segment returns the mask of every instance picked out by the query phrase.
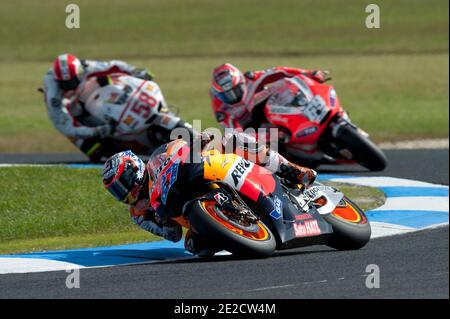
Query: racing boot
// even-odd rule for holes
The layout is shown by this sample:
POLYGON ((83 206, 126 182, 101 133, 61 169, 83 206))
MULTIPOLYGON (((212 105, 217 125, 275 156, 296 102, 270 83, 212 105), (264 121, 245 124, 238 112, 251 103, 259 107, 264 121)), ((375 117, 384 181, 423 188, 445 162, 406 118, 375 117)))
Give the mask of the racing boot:
POLYGON ((304 167, 291 163, 287 164, 280 164, 280 173, 281 177, 285 179, 288 182, 294 184, 299 184, 303 186, 308 186, 314 183, 318 174, 315 170, 304 167))
POLYGON ((195 235, 190 231, 192 230, 188 230, 185 236, 185 240, 184 245, 186 250, 194 255, 198 255, 199 257, 206 258, 213 257, 216 251, 212 249, 207 246, 206 242, 197 235, 195 235))

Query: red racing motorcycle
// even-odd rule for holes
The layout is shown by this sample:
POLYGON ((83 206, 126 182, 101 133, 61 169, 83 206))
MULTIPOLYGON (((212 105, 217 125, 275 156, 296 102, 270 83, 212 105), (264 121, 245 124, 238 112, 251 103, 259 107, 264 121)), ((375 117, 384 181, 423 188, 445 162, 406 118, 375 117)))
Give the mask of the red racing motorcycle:
POLYGON ((280 145, 279 152, 294 162, 310 167, 316 167, 322 164, 336 164, 357 163, 373 171, 381 171, 387 166, 387 160, 385 154, 368 138, 368 134, 352 123, 340 103, 334 87, 330 85, 322 84, 302 75, 280 80, 268 86, 267 90, 270 95, 266 103, 256 106, 253 110, 253 117, 262 118, 267 121, 269 126, 278 128, 280 145))

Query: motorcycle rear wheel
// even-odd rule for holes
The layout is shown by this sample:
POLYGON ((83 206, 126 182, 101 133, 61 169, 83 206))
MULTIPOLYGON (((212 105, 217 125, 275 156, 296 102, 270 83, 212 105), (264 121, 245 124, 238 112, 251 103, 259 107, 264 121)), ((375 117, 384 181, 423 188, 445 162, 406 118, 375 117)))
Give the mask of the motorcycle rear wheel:
POLYGON ((274 253, 276 246, 276 242, 275 238, 267 226, 260 221, 247 226, 236 224, 238 223, 223 218, 224 215, 216 210, 221 208, 215 201, 207 200, 197 200, 192 205, 190 209, 189 218, 191 225, 197 232, 221 247, 237 256, 255 258, 265 258, 270 256, 274 253))
POLYGON ((371 227, 365 213, 354 203, 345 196, 343 200, 345 207, 338 207, 330 214, 322 217, 333 227, 333 232, 326 245, 339 250, 354 250, 359 249, 366 245, 369 241, 371 236, 371 227))

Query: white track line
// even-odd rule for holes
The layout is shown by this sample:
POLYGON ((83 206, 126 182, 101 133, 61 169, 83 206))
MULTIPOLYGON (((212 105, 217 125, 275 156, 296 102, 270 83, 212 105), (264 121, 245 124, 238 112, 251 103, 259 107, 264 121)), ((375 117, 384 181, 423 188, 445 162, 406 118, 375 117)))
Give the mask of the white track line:
POLYGON ((357 177, 347 178, 343 178, 331 178, 330 181, 337 182, 353 184, 364 186, 375 187, 433 187, 440 188, 449 186, 408 179, 399 178, 391 177, 357 177))
POLYGON ((420 211, 424 211, 449 212, 449 197, 425 197, 415 196, 413 197, 397 197, 387 198, 385 204, 371 211, 390 210, 403 210, 420 211))
POLYGON ((21 273, 39 272, 54 271, 60 271, 64 270, 86 268, 86 267, 71 263, 53 260, 44 259, 26 258, 5 258, 1 257, 0 260, 1 261, 0 274, 21 273))
POLYGON ((371 239, 378 238, 386 237, 403 234, 410 232, 413 232, 418 230, 419 229, 399 225, 379 222, 370 222, 371 227, 372 231, 371 235, 371 239))

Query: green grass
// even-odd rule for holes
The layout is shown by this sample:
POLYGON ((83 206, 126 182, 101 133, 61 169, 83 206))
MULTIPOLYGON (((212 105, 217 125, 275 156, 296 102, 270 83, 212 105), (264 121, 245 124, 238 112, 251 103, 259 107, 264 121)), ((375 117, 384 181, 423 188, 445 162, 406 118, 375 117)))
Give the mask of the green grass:
POLYGON ((305 1, 233 0, 226 1, 186 0, 77 1, 81 11, 81 28, 69 30, 64 25, 66 15, 63 8, 72 1, 49 0, 39 1, 15 0, 2 0, 0 4, 0 103, 2 114, 0 118, 0 152, 43 152, 77 151, 70 143, 54 129, 47 117, 42 95, 36 92, 36 88, 42 85, 42 78, 55 56, 66 51, 92 59, 122 59, 137 65, 151 68, 156 74, 168 102, 179 106, 185 120, 201 119, 204 128, 217 125, 210 108, 208 92, 212 67, 226 61, 231 62, 244 69, 261 69, 277 65, 329 69, 341 100, 354 122, 370 133, 375 141, 399 140, 408 138, 448 137, 449 98, 448 31, 448 0, 416 0, 376 1, 381 9, 381 29, 368 29, 364 25, 366 0, 347 0, 344 5, 338 0, 305 1))
POLYGON ((324 182, 324 184, 330 186, 334 187, 338 189, 342 192, 360 207, 363 211, 367 211, 381 206, 385 203, 385 197, 384 193, 380 190, 376 188, 370 187, 362 187, 358 185, 354 185, 342 183, 330 182, 324 182))
POLYGON ((158 240, 158 237, 142 230, 131 221, 127 207, 116 201, 104 188, 101 181, 101 170, 95 169, 70 169, 62 167, 15 167, 0 169, 0 243, 0 253, 6 253, 24 251, 39 251, 53 249, 74 248, 158 240))
POLYGON ((133 229, 126 206, 122 205, 114 200, 103 187, 101 180, 101 170, 95 169, 70 169, 62 167, 19 167, 17 168, 1 168, 0 173, 2 195, 1 206, 0 241, 6 241, 14 239, 32 239, 46 237, 81 235, 111 232, 129 231, 133 229))
POLYGON ((58 250, 106 246, 155 241, 160 240, 160 238, 136 227, 133 231, 127 231, 116 233, 108 233, 81 235, 48 237, 29 239, 21 239, 6 241, 0 243, 0 254, 28 253, 58 250))
MULTIPOLYGON (((353 121, 369 132, 376 141, 426 137, 448 137, 448 54, 430 54, 402 56, 393 55, 381 56, 335 57, 331 59, 326 57, 316 57, 302 58, 298 57, 260 58, 257 63, 253 58, 236 58, 232 61, 244 69, 256 68, 260 69, 275 65, 300 66, 310 68, 320 67, 332 70, 334 78, 333 82, 344 106, 348 111, 353 121)), ((40 94, 34 90, 40 85, 41 77, 48 65, 47 63, 22 63, 16 62, 5 66, 6 72, 0 73, 0 105, 6 105, 15 100, 15 106, 3 108, 0 123, 0 152, 75 151, 71 143, 55 130, 49 120, 40 94)), ((186 120, 201 119, 203 128, 217 126, 209 102, 208 92, 211 68, 224 60, 217 58, 207 58, 197 59, 191 58, 188 64, 182 59, 171 60, 161 59, 129 60, 134 64, 147 66, 154 70, 168 102, 177 105, 180 109, 180 113, 186 120), (168 72, 169 69, 177 69, 176 73, 168 72)))
POLYGON ((2 47, 1 58, 5 60, 51 60, 57 52, 68 51, 77 52, 81 55, 97 57, 138 56, 178 56, 255 54, 302 52, 325 53, 330 50, 334 52, 382 52, 448 50, 448 2, 444 0, 399 0, 395 1, 377 0, 381 10, 381 29, 367 29, 365 25, 367 0, 346 0, 344 6, 340 0, 283 0, 279 1, 263 0, 232 0, 224 1, 202 0, 99 0, 95 1, 77 0, 81 13, 81 29, 68 30, 65 26, 65 6, 73 1, 49 0, 40 1, 18 0, 3 0, 0 4, 0 12, 2 47))
MULTIPOLYGON (((100 169, 76 169, 60 167, 13 167, 0 169, 0 189, 2 189, 0 201, 0 254, 10 253, 39 251, 108 245, 160 240, 160 238, 140 229, 131 221, 126 206, 118 202, 102 187, 100 169)), ((384 200, 383 194, 376 189, 361 187, 355 187, 338 184, 340 188, 366 210, 381 205, 384 200)))

